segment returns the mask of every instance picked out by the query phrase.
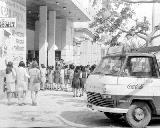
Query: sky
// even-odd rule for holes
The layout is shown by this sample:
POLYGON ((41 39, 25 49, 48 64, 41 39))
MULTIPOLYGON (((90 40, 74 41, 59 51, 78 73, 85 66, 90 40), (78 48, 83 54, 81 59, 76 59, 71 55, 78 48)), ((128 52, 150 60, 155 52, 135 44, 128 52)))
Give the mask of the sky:
POLYGON ((143 3, 145 4, 137 4, 133 5, 134 10, 136 14, 135 13, 135 18, 140 19, 138 20, 143 20, 143 17, 146 16, 152 26, 152 10, 153 4, 148 3, 150 4, 146 3, 148 4, 143 3))

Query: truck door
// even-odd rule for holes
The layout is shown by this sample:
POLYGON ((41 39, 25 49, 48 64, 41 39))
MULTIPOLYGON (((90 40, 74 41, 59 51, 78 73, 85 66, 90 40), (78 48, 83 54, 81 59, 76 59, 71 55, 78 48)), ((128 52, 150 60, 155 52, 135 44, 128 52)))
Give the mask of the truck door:
MULTIPOLYGON (((146 80, 152 76, 152 69, 150 63, 150 58, 145 56, 129 56, 125 65, 124 66, 120 75, 118 78, 118 84, 122 91, 123 88, 123 95, 127 96, 127 99, 125 98, 126 101, 132 101, 134 99, 140 99, 153 98, 153 91, 150 89, 152 88, 150 84, 146 84, 146 80)), ((124 96, 119 98, 121 99, 119 100, 123 99, 124 101, 124 96)))
POLYGON ((146 78, 145 79, 145 83, 149 85, 147 86, 150 86, 150 90, 148 90, 148 95, 149 93, 149 92, 153 92, 153 97, 154 95, 153 102, 155 109, 157 112, 156 114, 160 115, 160 83, 159 70, 158 65, 156 60, 157 59, 153 57, 153 58, 150 59, 150 65, 152 65, 151 67, 152 75, 150 77, 146 78))

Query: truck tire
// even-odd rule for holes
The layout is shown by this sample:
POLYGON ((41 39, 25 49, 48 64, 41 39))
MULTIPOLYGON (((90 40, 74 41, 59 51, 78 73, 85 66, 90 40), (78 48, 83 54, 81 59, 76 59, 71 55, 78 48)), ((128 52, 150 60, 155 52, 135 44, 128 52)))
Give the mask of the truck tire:
POLYGON ((122 116, 122 114, 120 114, 114 113, 104 112, 105 116, 112 120, 116 120, 121 118, 122 116))
POLYGON ((147 103, 143 102, 136 102, 132 104, 129 109, 126 115, 126 120, 129 125, 134 128, 143 128, 148 125, 151 119, 151 110, 147 103))

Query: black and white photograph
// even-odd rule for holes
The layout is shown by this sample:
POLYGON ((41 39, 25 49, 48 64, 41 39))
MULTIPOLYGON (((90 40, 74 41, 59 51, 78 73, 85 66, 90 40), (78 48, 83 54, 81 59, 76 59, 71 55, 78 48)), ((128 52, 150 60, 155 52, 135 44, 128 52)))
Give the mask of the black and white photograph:
POLYGON ((160 128, 160 0, 0 0, 0 128, 94 128, 160 128))

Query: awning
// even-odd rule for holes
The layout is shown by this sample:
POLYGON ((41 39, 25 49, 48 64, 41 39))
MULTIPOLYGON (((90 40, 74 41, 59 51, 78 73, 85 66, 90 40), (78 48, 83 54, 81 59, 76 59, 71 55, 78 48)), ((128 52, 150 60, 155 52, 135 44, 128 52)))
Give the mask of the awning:
POLYGON ((39 12, 39 8, 40 6, 45 5, 48 7, 48 11, 56 11, 56 15, 58 19, 65 18, 70 19, 74 22, 83 22, 90 21, 91 19, 91 17, 87 11, 87 9, 82 7, 81 4, 81 0, 26 0, 27 8, 27 17, 38 19, 39 12))

